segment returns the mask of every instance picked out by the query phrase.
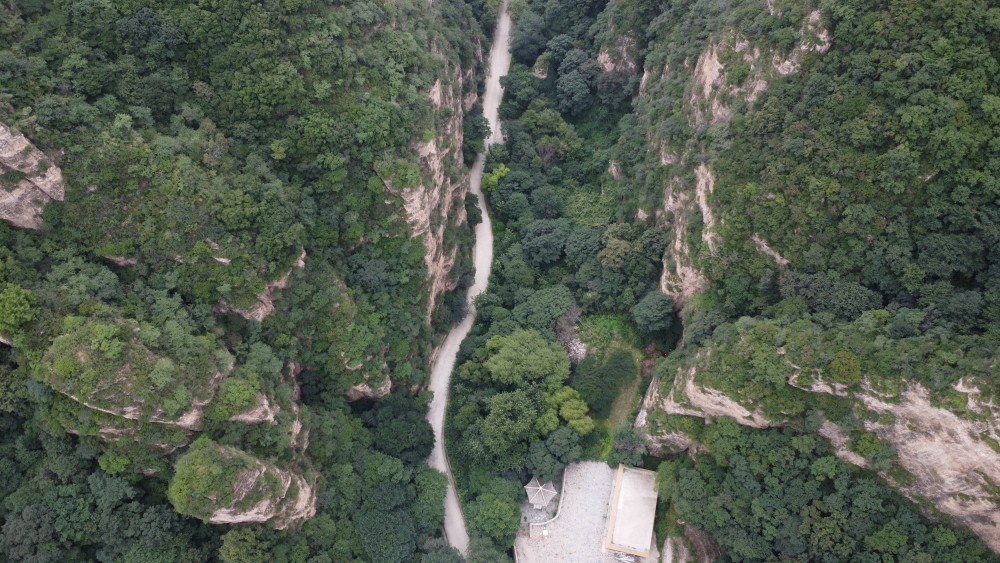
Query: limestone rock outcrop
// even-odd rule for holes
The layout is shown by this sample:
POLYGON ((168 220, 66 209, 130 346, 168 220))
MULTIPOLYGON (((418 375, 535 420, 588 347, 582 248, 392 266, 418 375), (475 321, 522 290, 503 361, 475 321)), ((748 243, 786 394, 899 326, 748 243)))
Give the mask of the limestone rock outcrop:
POLYGON ((168 496, 178 511, 214 524, 265 523, 276 529, 285 529, 295 522, 315 516, 317 496, 315 473, 280 467, 236 448, 219 444, 202 437, 178 460, 175 473, 168 489, 168 496))
MULTIPOLYGON (((789 383, 808 392, 836 395, 847 401, 857 401, 860 407, 876 415, 863 419, 864 428, 895 449, 900 466, 913 477, 910 484, 899 484, 888 473, 881 476, 918 504, 930 504, 979 536, 995 551, 1000 550, 1000 407, 984 400, 974 382, 962 380, 948 393, 964 396, 965 407, 958 412, 934 403, 928 389, 911 381, 897 397, 884 396, 864 384, 861 391, 851 393, 836 384, 822 381, 822 374, 813 374, 809 385, 800 384, 794 375, 789 383)), ((751 405, 745 405, 721 392, 698 383, 695 368, 681 367, 673 381, 655 382, 649 387, 635 425, 649 437, 651 449, 658 452, 673 453, 695 446, 690 438, 669 428, 660 428, 656 421, 658 414, 677 414, 702 417, 729 417, 741 424, 759 428, 777 425, 781 421, 768 421, 751 405)), ((827 420, 817 433, 830 440, 836 455, 846 462, 863 467, 868 467, 867 459, 848 449, 848 432, 827 420)))
POLYGON ((32 144, 24 135, 17 133, 4 124, 0 122, 0 218, 18 227, 33 229, 40 229, 42 225, 41 214, 46 204, 52 201, 60 201, 64 200, 65 188, 62 172, 55 162, 32 144))

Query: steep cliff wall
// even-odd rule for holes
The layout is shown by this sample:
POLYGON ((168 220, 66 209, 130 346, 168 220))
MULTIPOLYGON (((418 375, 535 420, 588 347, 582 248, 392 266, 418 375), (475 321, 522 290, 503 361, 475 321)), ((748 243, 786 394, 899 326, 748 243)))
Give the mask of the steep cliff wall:
MULTIPOLYGON (((793 328, 800 334, 814 334, 779 348, 766 342, 780 332, 761 330, 768 322, 746 323, 733 334, 726 327, 705 347, 659 369, 662 379, 649 387, 635 426, 646 434, 654 451, 669 453, 695 447, 697 441, 677 428, 671 414, 709 418, 725 417, 758 429, 797 421, 807 409, 826 418, 815 432, 831 441, 837 456, 854 465, 875 469, 885 480, 916 502, 942 512, 980 536, 993 550, 1000 551, 1000 428, 997 422, 1000 409, 981 389, 992 389, 989 379, 976 374, 960 378, 943 390, 932 393, 925 384, 916 380, 922 373, 900 380, 893 366, 904 365, 906 356, 927 343, 887 344, 884 336, 864 327, 871 317, 844 328, 857 338, 879 342, 863 357, 873 357, 878 347, 886 362, 886 373, 871 367, 845 379, 843 361, 832 361, 822 342, 834 340, 835 331, 819 332, 815 326, 801 322, 793 328), (761 392, 764 376, 772 378, 761 392), (773 406, 768 416, 760 406, 773 406), (864 432, 873 434, 866 445, 864 432)), ((993 359, 979 357, 969 342, 951 352, 971 375, 992 369, 993 359)), ((941 368, 923 360, 916 360, 928 371, 941 374, 941 368)), ((858 350, 841 336, 839 342, 849 350, 858 350)))
MULTIPOLYGON (((796 9, 793 13, 769 12, 783 25, 797 28, 797 38, 791 48, 771 44, 766 35, 753 35, 755 27, 742 25, 754 17, 753 2, 747 2, 736 16, 726 13, 727 25, 720 28, 714 18, 723 18, 722 14, 638 14, 628 2, 611 6, 599 60, 605 74, 637 74, 642 71, 634 114, 646 140, 645 155, 636 160, 636 147, 624 141, 613 158, 614 180, 624 185, 641 186, 638 199, 631 195, 639 217, 647 216, 647 209, 658 209, 654 216, 672 234, 665 250, 660 289, 672 297, 679 308, 710 284, 706 272, 719 259, 720 223, 725 220, 714 208, 715 169, 722 147, 714 146, 718 131, 724 131, 727 123, 754 106, 760 96, 773 82, 798 71, 808 55, 821 55, 831 47, 830 34, 823 28, 821 11, 796 9), (651 17, 680 21, 671 27, 653 26, 659 34, 645 29, 651 17), (700 26, 708 28, 701 35, 685 37, 700 26)), ((768 12, 762 1, 758 11, 768 12)))
POLYGON ((438 79, 427 94, 432 104, 436 127, 430 140, 423 142, 415 142, 413 148, 420 160, 421 178, 419 185, 401 190, 406 213, 414 237, 422 237, 426 253, 424 260, 428 271, 430 297, 427 310, 428 323, 441 293, 454 289, 456 282, 450 275, 460 252, 467 252, 446 236, 450 227, 462 225, 466 222, 464 199, 468 189, 468 173, 463 161, 463 118, 466 111, 470 110, 477 100, 475 92, 475 74, 470 70, 455 68, 443 79, 438 79))

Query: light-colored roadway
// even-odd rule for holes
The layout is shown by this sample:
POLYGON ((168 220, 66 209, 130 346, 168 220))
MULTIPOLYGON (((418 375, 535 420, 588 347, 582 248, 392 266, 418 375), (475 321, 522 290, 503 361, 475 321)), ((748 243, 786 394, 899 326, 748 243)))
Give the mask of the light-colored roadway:
MULTIPOLYGON (((450 545, 465 555, 468 551, 469 538, 453 478, 444 448, 443 434, 449 384, 460 344, 471 330, 475 316, 471 301, 486 289, 489 277, 493 255, 493 237, 491 223, 480 187, 486 156, 479 154, 470 172, 470 190, 478 197, 483 221, 475 227, 475 239, 474 256, 475 280, 468 293, 469 303, 469 312, 465 319, 450 332, 437 352, 436 359, 432 367, 429 388, 435 394, 427 418, 434 429, 435 445, 428 462, 434 468, 448 475, 448 485, 445 502, 445 536, 450 545)), ((509 44, 511 21, 506 11, 507 1, 503 0, 501 6, 489 60, 489 70, 483 100, 483 111, 491 129, 491 134, 487 141, 487 146, 503 141, 498 119, 498 109, 503 93, 499 78, 507 74, 511 59, 509 44)))

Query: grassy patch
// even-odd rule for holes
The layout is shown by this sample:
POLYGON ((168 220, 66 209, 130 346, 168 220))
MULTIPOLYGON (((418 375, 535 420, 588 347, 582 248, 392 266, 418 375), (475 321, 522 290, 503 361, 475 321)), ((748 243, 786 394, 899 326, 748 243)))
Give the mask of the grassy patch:
POLYGON ((613 437, 610 425, 605 421, 599 420, 595 420, 595 430, 583 439, 581 443, 584 449, 583 458, 596 461, 605 461, 613 446, 613 437))
POLYGON ((642 382, 641 365, 644 355, 641 350, 642 342, 638 331, 625 314, 616 315, 595 315, 584 318, 581 322, 579 332, 581 340, 587 345, 588 353, 600 362, 606 362, 615 352, 624 351, 635 360, 632 374, 623 374, 608 411, 607 423, 611 428, 627 423, 634 415, 641 400, 642 382))
POLYGON ((994 439, 990 436, 988 431, 984 431, 980 436, 980 439, 992 448, 996 452, 1000 453, 1000 442, 994 439))
POLYGON ((564 199, 565 205, 565 216, 574 220, 578 226, 585 226, 601 228, 610 223, 611 219, 610 209, 614 209, 615 202, 609 194, 602 194, 584 189, 564 189, 557 190, 564 199))
POLYGON ((633 417, 637 410, 642 398, 639 392, 641 385, 641 373, 637 373, 631 382, 621 388, 612 405, 610 414, 608 418, 608 423, 613 427, 627 422, 633 417))
POLYGON ((589 351, 593 353, 599 360, 603 360, 605 355, 614 348, 624 348, 630 350, 634 355, 638 364, 643 360, 642 347, 642 341, 637 329, 623 313, 615 315, 595 315, 586 317, 581 321, 579 331, 580 338, 587 346, 589 351))

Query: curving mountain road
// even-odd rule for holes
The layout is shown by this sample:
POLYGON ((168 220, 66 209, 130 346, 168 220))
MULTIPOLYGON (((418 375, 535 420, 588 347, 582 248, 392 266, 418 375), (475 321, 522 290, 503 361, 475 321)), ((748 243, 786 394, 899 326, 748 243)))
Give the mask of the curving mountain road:
MULTIPOLYGON (((493 241, 492 226, 480 187, 485 161, 485 154, 479 154, 470 172, 470 190, 478 197, 483 220, 475 228, 474 265, 475 269, 475 280, 468 293, 469 312, 464 320, 452 329, 439 349, 431 371, 429 389, 435 394, 428 413, 428 419, 433 428, 435 436, 435 446, 428 461, 430 466, 448 475, 448 485, 445 501, 445 536, 450 545, 465 555, 468 551, 469 539, 457 493, 445 450, 443 433, 450 378, 455 365, 456 357, 461 343, 471 330, 475 317, 472 300, 486 289, 489 277, 493 255, 493 241)), ((511 59, 509 45, 511 21, 506 9, 508 0, 502 0, 490 54, 488 75, 483 100, 484 115, 489 123, 492 132, 486 143, 486 147, 503 141, 498 119, 498 109, 503 93, 499 78, 507 74, 511 59)))

